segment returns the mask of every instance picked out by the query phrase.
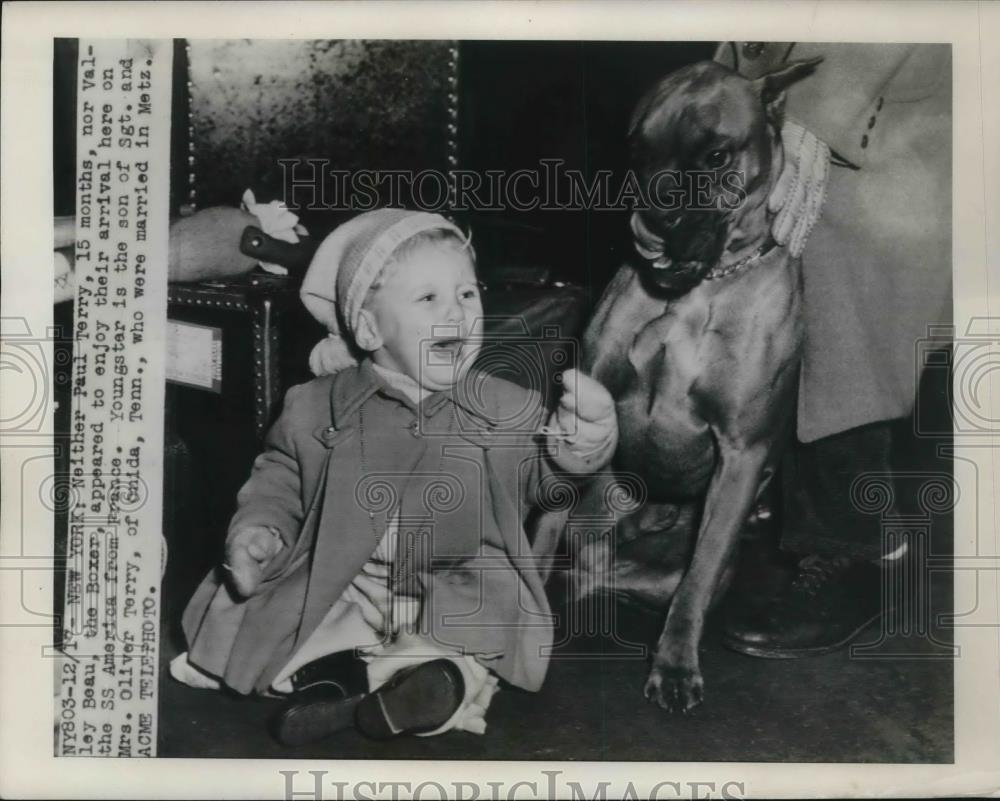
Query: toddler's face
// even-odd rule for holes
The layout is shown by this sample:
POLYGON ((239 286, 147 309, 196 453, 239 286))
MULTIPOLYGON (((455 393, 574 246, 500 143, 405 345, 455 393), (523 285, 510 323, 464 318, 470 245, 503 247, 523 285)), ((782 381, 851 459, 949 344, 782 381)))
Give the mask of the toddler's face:
POLYGON ((460 250, 446 245, 428 243, 415 249, 400 263, 391 267, 387 281, 376 293, 367 307, 382 345, 372 354, 377 364, 407 374, 428 390, 436 391, 450 389, 471 366, 481 346, 480 320, 483 313, 479 289, 474 267, 468 255, 460 250))

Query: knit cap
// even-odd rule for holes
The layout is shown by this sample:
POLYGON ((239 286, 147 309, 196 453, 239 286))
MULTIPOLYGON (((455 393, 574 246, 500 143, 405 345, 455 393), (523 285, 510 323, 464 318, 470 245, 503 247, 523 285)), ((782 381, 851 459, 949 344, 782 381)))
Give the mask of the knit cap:
MULTIPOLYGON (((412 211, 396 208, 384 208, 361 214, 338 227, 326 237, 317 250, 306 273, 300 291, 301 298, 308 311, 330 332, 330 338, 317 346, 331 351, 345 346, 339 342, 340 332, 337 310, 339 305, 342 318, 352 335, 356 330, 363 302, 369 290, 393 252, 400 244, 418 234, 432 230, 449 230, 464 240, 465 235, 458 227, 439 214, 412 211)), ((322 359, 315 349, 309 360, 314 372, 319 373, 317 365, 322 359)))

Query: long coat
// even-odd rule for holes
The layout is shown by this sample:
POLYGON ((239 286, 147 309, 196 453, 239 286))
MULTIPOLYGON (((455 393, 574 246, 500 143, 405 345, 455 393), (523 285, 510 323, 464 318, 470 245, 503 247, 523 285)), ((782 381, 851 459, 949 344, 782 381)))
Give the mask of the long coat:
POLYGON ((268 565, 258 592, 245 601, 232 596, 218 570, 205 578, 186 609, 182 621, 192 663, 242 694, 265 690, 371 556, 392 512, 398 508, 401 528, 412 534, 393 565, 397 582, 416 576, 423 605, 425 632, 450 649, 476 654, 503 679, 529 690, 538 689, 544 678, 553 629, 551 612, 521 523, 548 468, 535 435, 546 414, 538 394, 476 370, 455 391, 431 395, 417 408, 406 396, 391 388, 366 363, 292 388, 242 491, 229 533, 247 526, 272 526, 280 532, 284 547, 268 565))
POLYGON ((813 75, 789 89, 785 112, 828 144, 838 157, 831 166, 825 206, 803 253, 805 339, 799 398, 798 437, 804 443, 872 422, 905 417, 913 408, 921 365, 915 363, 916 345, 934 325, 947 325, 951 320, 951 51, 947 44, 837 44, 787 43, 724 43, 715 58, 752 79, 791 59, 825 58, 813 75))

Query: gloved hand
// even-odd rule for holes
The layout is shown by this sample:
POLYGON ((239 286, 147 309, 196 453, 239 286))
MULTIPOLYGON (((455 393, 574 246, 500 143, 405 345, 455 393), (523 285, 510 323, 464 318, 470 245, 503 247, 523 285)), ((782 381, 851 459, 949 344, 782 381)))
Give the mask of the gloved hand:
MULTIPOLYGON (((275 239, 295 244, 299 242, 299 237, 308 235, 307 229, 298 222, 298 216, 288 210, 281 201, 273 200, 266 204, 258 203, 252 190, 246 189, 242 198, 241 208, 252 214, 258 219, 260 229, 269 236, 275 239)), ((289 270, 281 265, 259 262, 260 267, 266 271, 274 274, 287 275, 289 270)))
POLYGON ((801 256, 810 232, 818 219, 824 202, 830 162, 830 148, 801 125, 791 120, 786 120, 781 131, 785 157, 783 170, 768 200, 768 210, 775 214, 771 227, 772 236, 777 244, 787 247, 793 257, 801 256))

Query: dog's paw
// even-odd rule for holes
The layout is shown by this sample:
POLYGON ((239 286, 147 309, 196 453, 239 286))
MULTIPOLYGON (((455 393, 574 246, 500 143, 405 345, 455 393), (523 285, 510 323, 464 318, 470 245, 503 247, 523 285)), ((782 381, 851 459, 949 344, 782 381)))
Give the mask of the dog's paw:
POLYGON ((644 688, 645 698, 668 712, 680 712, 685 715, 702 703, 704 696, 704 683, 699 670, 653 666, 644 688))

